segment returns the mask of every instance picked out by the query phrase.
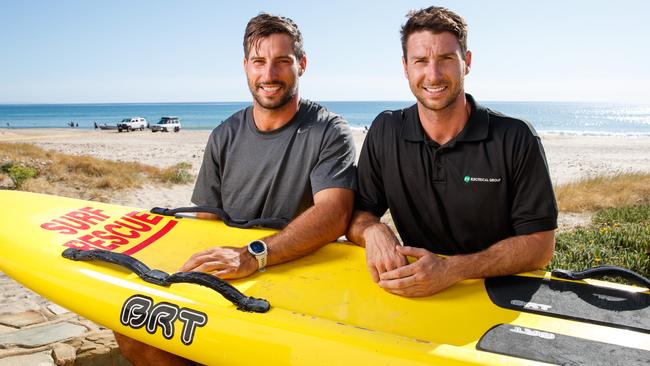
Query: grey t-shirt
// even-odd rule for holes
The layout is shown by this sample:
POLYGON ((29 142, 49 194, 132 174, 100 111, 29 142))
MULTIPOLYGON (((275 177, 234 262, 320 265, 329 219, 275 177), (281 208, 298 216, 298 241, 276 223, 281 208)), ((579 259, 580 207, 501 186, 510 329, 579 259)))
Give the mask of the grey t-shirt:
POLYGON ((234 219, 247 220, 263 218, 276 218, 293 219, 313 204, 313 194, 327 188, 346 188, 356 190, 355 146, 347 122, 316 103, 302 99, 296 114, 289 123, 278 129, 268 132, 259 131, 254 124, 252 106, 237 112, 213 130, 209 138, 192 197, 192 202, 197 205, 204 205, 221 208, 234 219))

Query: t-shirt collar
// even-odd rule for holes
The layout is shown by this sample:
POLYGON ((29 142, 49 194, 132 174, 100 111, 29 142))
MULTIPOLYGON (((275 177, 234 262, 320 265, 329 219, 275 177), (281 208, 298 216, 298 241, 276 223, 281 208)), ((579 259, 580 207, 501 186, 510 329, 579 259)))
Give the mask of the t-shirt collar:
POLYGON ((262 136, 271 137, 275 136, 280 135, 291 128, 291 127, 295 127, 296 123, 306 111, 308 108, 309 101, 301 98, 299 101, 299 105, 298 110, 294 115, 289 122, 281 127, 271 131, 262 131, 258 130, 255 124, 253 113, 253 105, 249 106, 246 110, 246 123, 251 131, 257 135, 262 136))
MULTIPOLYGON (((446 144, 452 146, 457 142, 480 141, 486 139, 488 136, 489 118, 487 109, 476 102, 471 95, 466 93, 465 95, 471 107, 471 112, 468 120, 462 131, 453 139, 446 144)), ((404 122, 401 129, 401 135, 405 140, 413 142, 424 142, 431 141, 425 134, 421 124, 416 104, 404 110, 404 122)))

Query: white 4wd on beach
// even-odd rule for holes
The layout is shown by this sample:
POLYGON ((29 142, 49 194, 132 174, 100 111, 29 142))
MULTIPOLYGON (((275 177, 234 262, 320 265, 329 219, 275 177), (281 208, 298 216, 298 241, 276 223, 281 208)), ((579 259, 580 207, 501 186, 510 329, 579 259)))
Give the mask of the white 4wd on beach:
POLYGON ((152 132, 160 131, 164 132, 168 132, 172 131, 177 132, 181 130, 181 125, 179 117, 173 117, 168 116, 160 118, 160 121, 153 125, 151 127, 152 132))
POLYGON ((118 129, 118 132, 127 131, 132 131, 138 129, 141 131, 147 128, 148 123, 145 118, 137 117, 129 118, 124 119, 117 125, 118 129))

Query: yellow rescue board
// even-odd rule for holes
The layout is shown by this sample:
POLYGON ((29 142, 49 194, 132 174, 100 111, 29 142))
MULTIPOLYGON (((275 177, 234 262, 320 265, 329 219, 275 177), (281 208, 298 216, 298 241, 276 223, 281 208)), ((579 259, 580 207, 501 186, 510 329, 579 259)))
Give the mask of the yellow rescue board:
MULTIPOLYGON (((147 283, 129 271, 115 265, 71 261, 60 256, 65 248, 102 249, 128 254, 153 268, 172 273, 193 253, 217 245, 242 245, 273 232, 265 229, 235 229, 215 221, 154 215, 145 210, 46 195, 0 190, 3 212, 0 216, 0 269, 26 286, 68 309, 120 333, 204 364, 241 365, 393 365, 538 364, 530 360, 477 350, 478 340, 495 325, 507 324, 565 335, 579 334, 584 339, 650 351, 650 335, 641 332, 511 310, 495 306, 488 296, 483 280, 465 281, 434 296, 415 299, 404 298, 387 293, 373 283, 366 269, 363 249, 348 243, 332 243, 311 255, 287 264, 270 267, 267 271, 231 283, 246 295, 266 299, 272 304, 268 313, 244 313, 211 289, 191 284, 175 284, 165 287, 147 283), (176 308, 170 329, 149 320, 156 310, 176 308), (130 306, 144 306, 147 318, 140 322, 124 309, 130 306)), ((547 274, 540 272, 524 275, 541 278, 547 274)))

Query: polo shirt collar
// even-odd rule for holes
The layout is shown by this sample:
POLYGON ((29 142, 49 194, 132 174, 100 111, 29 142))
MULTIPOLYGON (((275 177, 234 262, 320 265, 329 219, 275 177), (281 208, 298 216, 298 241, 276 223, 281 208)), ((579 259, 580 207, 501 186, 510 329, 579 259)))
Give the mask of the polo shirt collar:
MULTIPOLYGON (((465 95, 472 109, 472 111, 466 124, 462 131, 453 139, 445 145, 453 145, 457 142, 482 141, 488 137, 489 127, 489 121, 488 112, 486 108, 476 103, 474 99, 471 95, 466 93, 465 95)), ((405 140, 413 142, 426 142, 430 140, 425 134, 421 124, 416 104, 404 110, 404 122, 401 129, 401 135, 405 140)))

